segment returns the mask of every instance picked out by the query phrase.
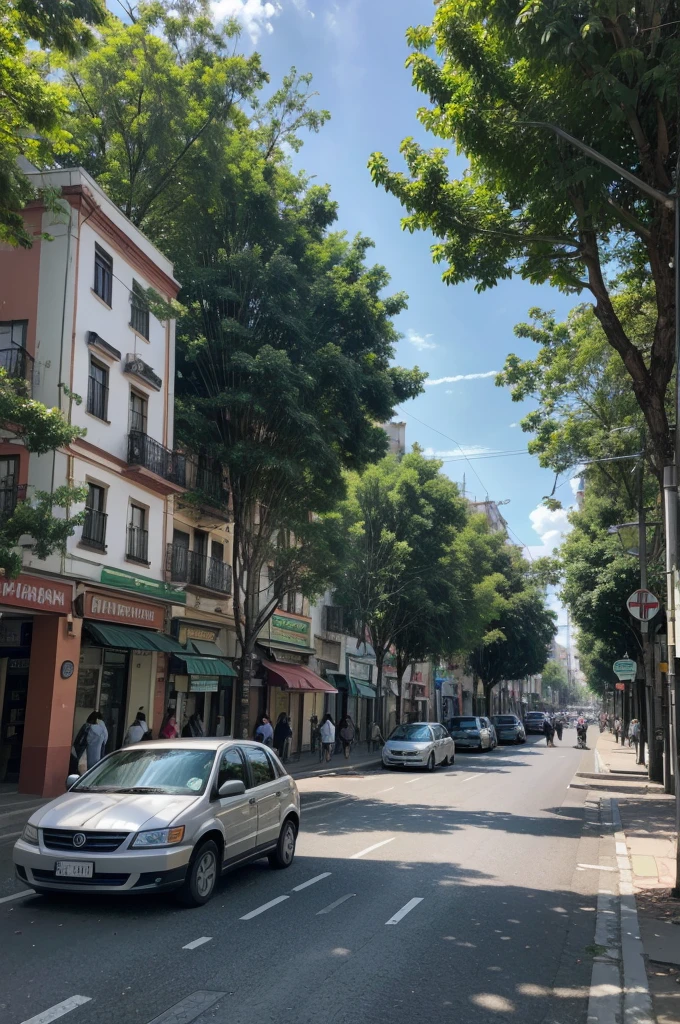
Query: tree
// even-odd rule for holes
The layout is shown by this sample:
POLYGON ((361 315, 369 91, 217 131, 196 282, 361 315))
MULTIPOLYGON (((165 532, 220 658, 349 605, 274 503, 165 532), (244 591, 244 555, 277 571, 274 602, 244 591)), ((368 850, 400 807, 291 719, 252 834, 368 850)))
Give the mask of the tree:
POLYGON ((65 63, 63 80, 69 111, 64 124, 75 141, 67 162, 86 167, 134 224, 153 234, 148 222, 155 213, 157 226, 184 197, 197 163, 206 174, 210 162, 219 163, 226 128, 244 122, 239 103, 267 80, 257 53, 248 58, 230 52, 238 27, 229 21, 222 30, 215 30, 207 17, 188 11, 179 16, 169 16, 161 3, 142 3, 130 10, 134 19, 128 24, 111 15, 100 32, 98 43, 86 56, 65 63))
POLYGON ((66 110, 66 98, 58 83, 47 79, 44 54, 28 47, 31 40, 43 47, 53 47, 74 57, 93 41, 90 25, 101 25, 106 15, 104 0, 66 0, 57 4, 50 0, 0 0, 0 241, 15 246, 31 247, 33 240, 26 230, 20 211, 35 195, 32 185, 19 165, 20 157, 41 165, 52 160, 55 152, 63 154, 70 146, 70 138, 62 123, 66 110))
POLYGON ((397 720, 401 720, 401 691, 404 672, 411 662, 450 651, 455 628, 455 610, 450 599, 453 594, 446 557, 456 534, 466 523, 467 511, 455 484, 440 472, 441 462, 425 458, 417 445, 401 459, 391 455, 349 480, 348 495, 340 507, 340 517, 347 539, 336 585, 336 597, 354 619, 358 636, 368 636, 375 651, 377 680, 377 721, 383 724, 382 679, 385 655, 393 648, 396 656, 398 695, 397 720))
POLYGON ((664 194, 671 192, 678 144, 678 78, 680 47, 675 6, 614 7, 594 1, 577 5, 480 3, 446 0, 438 5, 432 26, 412 28, 408 33, 413 84, 430 99, 417 115, 422 126, 466 154, 470 165, 462 177, 451 180, 444 148, 425 151, 411 138, 401 144, 409 174, 394 173, 383 155, 374 153, 369 164, 374 181, 396 196, 408 212, 402 224, 408 230, 430 229, 435 236, 433 260, 447 265, 443 279, 450 284, 473 279, 480 291, 516 274, 534 283, 549 282, 565 291, 588 292, 608 343, 621 356, 638 404, 646 419, 657 478, 672 457, 666 396, 674 365, 673 205, 658 203, 572 146, 530 123, 548 121, 584 141, 664 194), (610 264, 636 282, 653 282, 654 320, 650 346, 642 348, 626 329, 613 298, 617 286, 605 277, 610 264))
MULTIPOLYGON (((63 550, 66 540, 84 520, 85 513, 70 514, 70 504, 85 501, 88 489, 64 486, 51 492, 35 491, 30 499, 22 498, 15 503, 6 501, 0 516, 0 569, 3 575, 13 578, 21 572, 22 556, 16 549, 21 537, 31 537, 34 552, 39 559, 45 559, 55 550, 63 550), (54 509, 64 509, 67 516, 54 516, 54 509)), ((4 368, 0 368, 0 425, 5 433, 25 447, 28 452, 39 455, 65 447, 76 438, 85 434, 84 429, 69 425, 58 408, 49 409, 30 398, 26 381, 11 379, 4 368)))

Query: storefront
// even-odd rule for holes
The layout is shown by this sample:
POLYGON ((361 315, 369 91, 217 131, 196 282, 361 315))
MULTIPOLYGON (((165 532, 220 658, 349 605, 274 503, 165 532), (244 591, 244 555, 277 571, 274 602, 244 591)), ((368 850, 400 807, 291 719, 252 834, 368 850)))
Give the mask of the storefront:
POLYGON ((335 687, 302 664, 262 661, 262 667, 266 673, 266 679, 269 692, 269 708, 272 724, 276 724, 280 714, 285 713, 288 717, 292 733, 290 753, 296 753, 309 748, 311 744, 311 722, 314 717, 320 722, 324 712, 324 701, 327 695, 334 695, 338 692, 335 687))
MULTIPOLYGON (((345 714, 349 714, 353 721, 357 730, 357 738, 362 741, 368 741, 370 728, 375 719, 377 708, 377 692, 375 684, 371 681, 374 668, 374 660, 370 655, 365 659, 361 658, 347 657, 347 705, 345 709, 345 714)), ((387 689, 383 679, 383 695, 387 689)))
POLYGON ((165 622, 165 606, 136 599, 132 596, 87 588, 78 598, 83 617, 83 632, 78 671, 73 731, 74 737, 93 710, 100 711, 108 732, 107 753, 122 745, 128 727, 134 719, 139 709, 143 707, 149 726, 157 732, 163 710, 167 657, 182 649, 177 641, 162 632, 165 622))

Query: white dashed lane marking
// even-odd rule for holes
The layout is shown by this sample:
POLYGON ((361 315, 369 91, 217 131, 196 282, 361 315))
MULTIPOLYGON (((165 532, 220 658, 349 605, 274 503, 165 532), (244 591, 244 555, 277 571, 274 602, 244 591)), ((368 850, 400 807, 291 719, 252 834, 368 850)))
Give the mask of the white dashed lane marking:
POLYGON ((423 898, 413 898, 391 918, 384 923, 387 925, 396 925, 421 902, 423 901, 423 898))
POLYGON ((79 995, 75 995, 30 1018, 21 1024, 49 1024, 65 1015, 79 1006, 91 1001, 91 997, 87 997, 79 995))
POLYGON ((31 895, 35 895, 35 891, 33 889, 29 889, 0 898, 0 904, 24 898, 31 895))
POLYGON ((327 877, 331 876, 331 872, 324 872, 293 888, 291 892, 298 892, 308 887, 313 885, 327 877))
POLYGON ((212 941, 212 937, 203 936, 181 947, 186 950, 192 950, 208 942, 212 941))
POLYGON ((289 899, 289 895, 284 895, 279 897, 278 897, 241 917, 240 920, 250 920, 263 913, 282 902, 289 899))
POLYGON ((375 850, 388 844, 392 842, 397 837, 391 837, 391 838, 377 843, 351 856, 349 859, 358 859, 375 850))
POLYGON ((317 911, 317 916, 327 914, 329 913, 338 906, 357 895, 353 893, 350 893, 338 899, 329 905, 318 912, 317 911))

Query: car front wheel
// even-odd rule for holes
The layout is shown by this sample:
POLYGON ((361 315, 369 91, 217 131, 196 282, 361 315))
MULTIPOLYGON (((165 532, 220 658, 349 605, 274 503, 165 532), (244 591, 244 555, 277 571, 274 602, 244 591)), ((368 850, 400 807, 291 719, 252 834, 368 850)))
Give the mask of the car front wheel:
POLYGON ((289 868, 293 861, 295 853, 297 833, 294 825, 292 821, 289 819, 284 822, 276 848, 268 857, 269 863, 272 868, 279 869, 289 868))
POLYGON ((426 768, 427 772, 433 772, 435 769, 435 765, 436 765, 434 752, 432 752, 429 757, 426 768))
POLYGON ((191 860, 184 883, 177 893, 177 898, 183 905, 195 907, 206 904, 212 896, 219 875, 219 854, 217 846, 211 839, 197 847, 191 860))

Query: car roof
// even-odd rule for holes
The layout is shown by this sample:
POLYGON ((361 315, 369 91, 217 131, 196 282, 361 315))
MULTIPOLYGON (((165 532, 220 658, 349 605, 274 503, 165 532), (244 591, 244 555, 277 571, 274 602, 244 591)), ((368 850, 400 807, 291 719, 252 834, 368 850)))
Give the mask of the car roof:
POLYGON ((263 744, 249 740, 240 740, 224 737, 188 737, 184 738, 151 740, 134 744, 135 749, 150 749, 154 750, 163 749, 199 749, 215 751, 224 747, 233 745, 263 748, 263 744))

